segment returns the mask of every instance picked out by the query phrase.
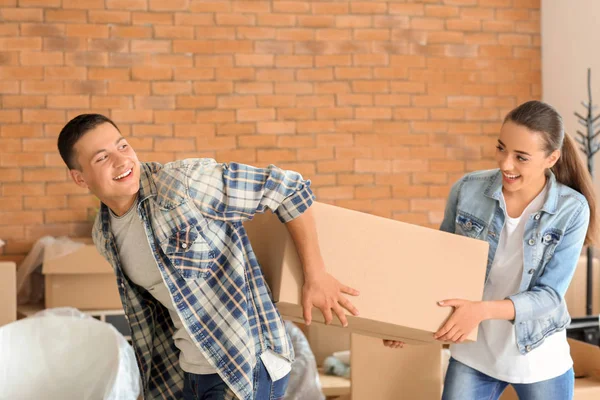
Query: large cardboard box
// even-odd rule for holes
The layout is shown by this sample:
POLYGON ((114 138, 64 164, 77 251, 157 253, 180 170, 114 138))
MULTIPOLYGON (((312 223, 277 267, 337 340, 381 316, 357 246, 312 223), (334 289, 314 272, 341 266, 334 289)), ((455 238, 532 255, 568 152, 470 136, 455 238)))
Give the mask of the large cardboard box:
POLYGON ((64 249, 59 245, 50 245, 45 248, 44 254, 43 271, 45 278, 45 307, 48 308, 69 306, 84 310, 102 310, 121 309, 122 307, 113 269, 110 265, 97 251, 93 245, 83 245, 73 252, 64 254, 64 249))
POLYGON ((406 346, 402 349, 391 349, 383 346, 382 341, 379 339, 353 334, 351 338, 351 400, 404 400, 437 400, 441 399, 442 383, 442 375, 441 364, 442 348, 440 344, 432 344, 420 346, 406 346))
MULTIPOLYGON (((587 256, 582 256, 579 260, 575 273, 565 296, 565 300, 570 314, 572 318, 586 316, 587 270, 587 256)), ((600 261, 594 257, 593 264, 593 271, 592 314, 596 315, 600 314, 600 261)))
MULTIPOLYGON (((574 364, 575 375, 574 400, 596 400, 600 399, 600 347, 588 344, 580 341, 568 339, 574 364)), ((500 400, 518 400, 518 396, 512 386, 509 386, 502 396, 500 400)))
MULTIPOLYGON (((350 298, 361 313, 359 317, 347 316, 351 332, 383 338, 403 340, 408 343, 427 343, 433 341, 433 333, 437 331, 451 313, 451 309, 439 307, 437 302, 444 299, 459 298, 479 301, 482 297, 488 251, 487 242, 413 225, 316 202, 312 207, 316 221, 319 244, 327 270, 341 282, 360 291, 360 296, 350 298)), ((280 313, 289 320, 302 321, 301 297, 303 281, 302 265, 286 227, 271 213, 257 216, 245 225, 253 248, 267 280, 280 313)), ((323 322, 323 315, 313 308, 313 322, 323 322)), ((474 331, 468 339, 475 340, 478 332, 474 331)), ((336 317, 333 323, 340 325, 336 317)))
POLYGON ((0 327, 16 320, 17 310, 16 281, 16 264, 13 262, 0 262, 0 327))

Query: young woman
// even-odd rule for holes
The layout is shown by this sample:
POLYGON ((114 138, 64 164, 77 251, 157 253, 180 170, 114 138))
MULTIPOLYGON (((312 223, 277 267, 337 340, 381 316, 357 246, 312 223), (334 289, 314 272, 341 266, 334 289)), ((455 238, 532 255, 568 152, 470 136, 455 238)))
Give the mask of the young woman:
MULTIPOLYGON (((454 312, 447 322, 435 335, 437 340, 452 342, 450 363, 445 382, 442 400, 497 400, 508 385, 513 385, 521 400, 568 400, 573 398, 574 372, 565 330, 570 320, 564 298, 578 261, 583 245, 592 243, 596 233, 595 200, 590 175, 584 167, 572 139, 565 134, 562 119, 553 107, 538 101, 530 101, 519 106, 506 116, 498 138, 496 154, 498 169, 467 174, 452 187, 440 230, 487 241, 490 245, 483 300, 478 302, 457 299, 441 301, 439 306, 454 307, 454 312), (480 328, 477 342, 461 343, 476 326, 480 328)), ((387 346, 398 347, 398 342, 385 342, 387 346)))

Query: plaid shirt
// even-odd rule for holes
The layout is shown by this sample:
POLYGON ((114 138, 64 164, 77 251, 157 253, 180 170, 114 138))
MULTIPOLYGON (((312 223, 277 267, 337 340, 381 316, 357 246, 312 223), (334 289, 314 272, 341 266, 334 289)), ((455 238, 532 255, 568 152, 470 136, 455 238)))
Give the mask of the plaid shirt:
MULTIPOLYGON (((309 208, 314 199, 309 182, 296 173, 272 167, 261 169, 235 163, 221 165, 210 159, 190 159, 162 165, 155 163, 142 164, 137 212, 143 222, 153 254, 182 322, 193 340, 204 352, 229 387, 228 398, 253 399, 254 369, 260 355, 269 348, 289 361, 293 360, 293 350, 280 315, 272 302, 269 290, 241 222, 270 209, 284 222, 291 221, 309 208)), ((143 380, 145 399, 182 399, 183 373, 179 365, 179 351, 172 340, 175 330, 168 311, 146 291, 131 282, 122 272, 115 240, 111 232, 108 208, 102 203, 93 231, 94 242, 100 252, 114 268, 123 306, 131 328, 135 352, 143 380)))

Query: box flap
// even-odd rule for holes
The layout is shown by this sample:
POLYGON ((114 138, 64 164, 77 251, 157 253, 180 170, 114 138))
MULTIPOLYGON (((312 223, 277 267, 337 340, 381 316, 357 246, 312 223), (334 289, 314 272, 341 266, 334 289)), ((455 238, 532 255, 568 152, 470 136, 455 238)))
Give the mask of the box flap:
POLYGON ((593 378, 600 381, 600 347, 572 339, 568 339, 571 350, 571 355, 574 361, 575 377, 586 377, 593 378))
POLYGON ((113 270, 109 263, 101 256, 93 245, 82 245, 65 255, 64 249, 60 244, 46 246, 44 254, 43 274, 86 274, 113 273, 113 270))

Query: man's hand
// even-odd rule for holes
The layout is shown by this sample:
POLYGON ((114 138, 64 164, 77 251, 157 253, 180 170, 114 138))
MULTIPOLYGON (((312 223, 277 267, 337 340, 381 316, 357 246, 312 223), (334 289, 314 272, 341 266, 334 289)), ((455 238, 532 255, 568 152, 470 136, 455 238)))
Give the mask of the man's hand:
POLYGON ((352 315, 357 316, 359 312, 348 299, 343 294, 356 296, 360 293, 352 288, 345 286, 324 270, 320 270, 319 272, 315 272, 306 277, 303 289, 302 305, 303 305, 304 318, 306 325, 310 325, 311 321, 311 311, 313 306, 320 309, 325 319, 325 324, 331 324, 333 317, 332 311, 336 314, 345 328, 348 324, 344 309, 348 310, 352 315))
POLYGON ((441 307, 454 307, 454 311, 446 323, 434 335, 434 339, 441 341, 446 341, 456 343, 462 343, 467 337, 485 318, 484 302, 474 302, 466 300, 456 299, 438 302, 441 307))
POLYGON ((405 344, 404 342, 391 340, 383 340, 384 347, 385 346, 393 349, 402 348, 403 348, 405 344))

